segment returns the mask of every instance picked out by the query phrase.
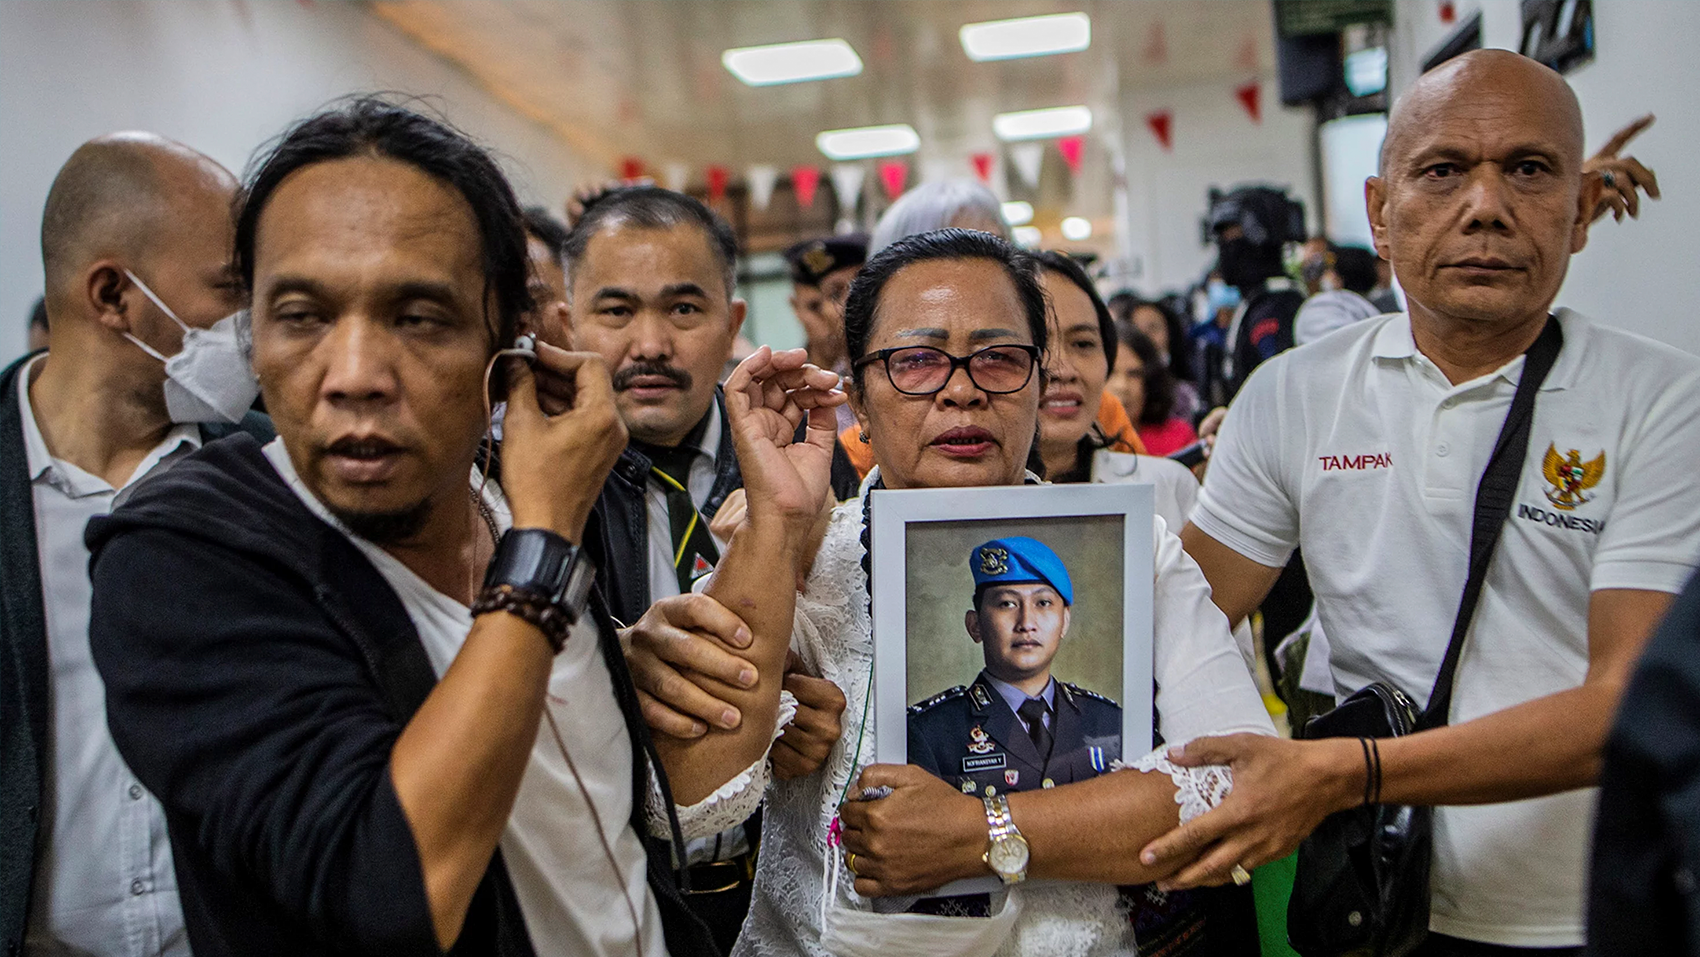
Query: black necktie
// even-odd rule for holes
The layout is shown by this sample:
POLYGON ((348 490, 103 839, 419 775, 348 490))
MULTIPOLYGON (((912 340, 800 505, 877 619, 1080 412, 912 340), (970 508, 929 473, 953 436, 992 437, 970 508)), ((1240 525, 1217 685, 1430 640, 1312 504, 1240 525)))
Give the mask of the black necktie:
POLYGON ((1046 726, 1044 719, 1050 709, 1042 698, 1030 698, 1023 701, 1017 712, 1026 723, 1028 733, 1041 759, 1048 760, 1053 742, 1052 730, 1046 726))
POLYGON ((696 508, 689 491, 689 469, 701 451, 682 446, 675 448, 646 447, 642 450, 652 461, 652 473, 663 488, 668 508, 672 545, 673 564, 681 593, 690 593, 692 583, 716 565, 720 557, 706 523, 696 508))

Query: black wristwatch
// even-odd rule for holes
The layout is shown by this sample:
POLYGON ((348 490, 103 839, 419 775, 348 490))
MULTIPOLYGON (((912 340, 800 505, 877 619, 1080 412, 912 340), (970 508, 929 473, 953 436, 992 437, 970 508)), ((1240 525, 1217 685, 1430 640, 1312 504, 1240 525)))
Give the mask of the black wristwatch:
POLYGON ((499 610, 514 614, 539 628, 557 652, 564 646, 571 624, 577 621, 587 607, 595 574, 594 566, 582 550, 551 530, 536 528, 515 528, 504 533, 489 564, 481 592, 470 610, 476 615, 499 610))

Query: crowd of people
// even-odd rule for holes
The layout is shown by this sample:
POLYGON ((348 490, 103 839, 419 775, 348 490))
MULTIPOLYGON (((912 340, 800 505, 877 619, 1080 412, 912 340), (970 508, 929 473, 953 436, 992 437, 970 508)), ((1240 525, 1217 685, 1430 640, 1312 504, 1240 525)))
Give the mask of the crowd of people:
MULTIPOLYGON (((239 180, 193 148, 149 133, 113 133, 80 146, 55 178, 43 209, 41 342, 0 376, 0 933, 10 954, 1006 955, 1273 954, 1259 927, 1278 919, 1302 953, 1445 956, 1693 953, 1693 643, 1700 540, 1700 360, 1554 305, 1593 221, 1658 186, 1620 147, 1586 160, 1578 102, 1559 74, 1509 51, 1474 51, 1423 75, 1397 102, 1367 199, 1374 251, 1307 239, 1302 209, 1279 189, 1251 185, 1213 196, 1205 222, 1218 259, 1196 291, 1154 298, 1101 290, 1080 260, 1014 246, 994 195, 972 182, 925 183, 898 199, 871 234, 811 238, 786 251, 804 349, 756 348, 727 372, 744 324, 735 231, 698 199, 651 185, 612 185, 575 196, 565 218, 521 205, 489 152, 440 120, 378 97, 351 97, 286 129, 239 180), (949 753, 880 765, 866 727, 873 681, 871 493, 1050 483, 1152 486, 1152 591, 1155 739, 1112 764, 1053 751, 1059 731, 1109 713, 1049 670, 999 671, 911 711, 911 722, 996 718, 1040 787, 1004 791, 949 753), (1389 876, 1367 858, 1345 868, 1414 884, 1415 918, 1379 903, 1328 924, 1319 836, 1359 811, 1428 823, 1415 872, 1389 876), (1396 701, 1415 725, 1393 735, 1279 736, 1255 675, 1303 668, 1324 702, 1396 701), (1303 850, 1274 898, 1252 873, 1303 850), (940 888, 974 878, 995 889, 947 895, 940 888)), ((974 640, 1032 617, 1067 624, 1069 572, 1042 542, 1005 537, 975 548, 974 640)))

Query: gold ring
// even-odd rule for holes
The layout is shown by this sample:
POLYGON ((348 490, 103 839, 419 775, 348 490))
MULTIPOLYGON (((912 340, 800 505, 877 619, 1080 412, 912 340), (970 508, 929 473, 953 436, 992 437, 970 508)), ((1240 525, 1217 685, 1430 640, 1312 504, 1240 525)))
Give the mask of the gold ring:
POLYGON ((854 875, 858 875, 855 865, 855 860, 857 855, 853 852, 848 852, 845 859, 845 867, 854 875))
POLYGON ((1230 872, 1231 879, 1236 886, 1243 886, 1249 883, 1252 879, 1250 873, 1242 866, 1236 863, 1230 872))

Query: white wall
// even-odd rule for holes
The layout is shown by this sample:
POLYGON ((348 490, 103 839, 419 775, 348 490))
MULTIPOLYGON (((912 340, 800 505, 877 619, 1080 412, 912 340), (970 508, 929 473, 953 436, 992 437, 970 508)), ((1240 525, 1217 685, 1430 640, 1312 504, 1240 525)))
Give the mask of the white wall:
POLYGON ((1364 198, 1364 181, 1376 174, 1380 149, 1387 126, 1386 113, 1376 113, 1343 117, 1323 124, 1319 132, 1325 197, 1325 234, 1337 244, 1373 247, 1373 238, 1364 198))
POLYGON ((1312 230, 1318 227, 1321 211, 1316 198, 1312 110, 1281 107, 1274 75, 1263 77, 1261 123, 1254 124, 1234 94, 1235 83, 1222 81, 1157 90, 1129 91, 1121 100, 1129 201, 1129 249, 1141 261, 1142 272, 1130 285, 1148 294, 1183 288, 1199 280, 1214 258, 1214 250, 1201 242, 1200 222, 1206 211, 1208 189, 1213 186, 1226 190, 1243 183, 1262 182, 1290 188, 1290 194, 1304 202, 1312 230), (1161 108, 1172 111, 1173 151, 1163 150, 1146 123, 1146 115, 1161 108))
MULTIPOLYGON (((1700 4, 1681 0, 1597 0, 1592 4, 1596 26, 1596 59, 1566 75, 1582 104, 1590 153, 1626 122, 1648 111, 1658 114, 1657 124, 1630 144, 1628 151, 1656 172, 1665 194, 1663 200, 1643 204, 1640 220, 1617 224, 1608 218, 1594 227, 1588 247, 1574 258, 1558 301, 1606 323, 1638 332, 1700 354, 1700 320, 1695 311, 1696 227, 1700 225, 1700 116, 1689 99, 1700 86, 1700 63, 1691 46, 1700 35, 1700 4)), ((1390 71, 1395 94, 1409 86, 1427 55, 1452 28, 1440 23, 1436 0, 1400 0, 1390 48, 1390 71)), ((1480 9, 1485 47, 1516 49, 1522 36, 1518 0, 1463 0, 1457 3, 1459 21, 1480 9)))
POLYGON ((41 207, 56 170, 80 142, 105 132, 140 127, 186 142, 239 173, 256 147, 331 98, 355 91, 394 90, 434 97, 435 108, 501 154, 523 200, 557 207, 576 182, 601 173, 575 157, 552 132, 517 113, 451 65, 414 44, 359 4, 339 2, 298 3, 267 0, 92 0, 88 2, 0 3, 0 206, 0 358, 22 350, 27 309, 42 288, 38 235, 41 207))

